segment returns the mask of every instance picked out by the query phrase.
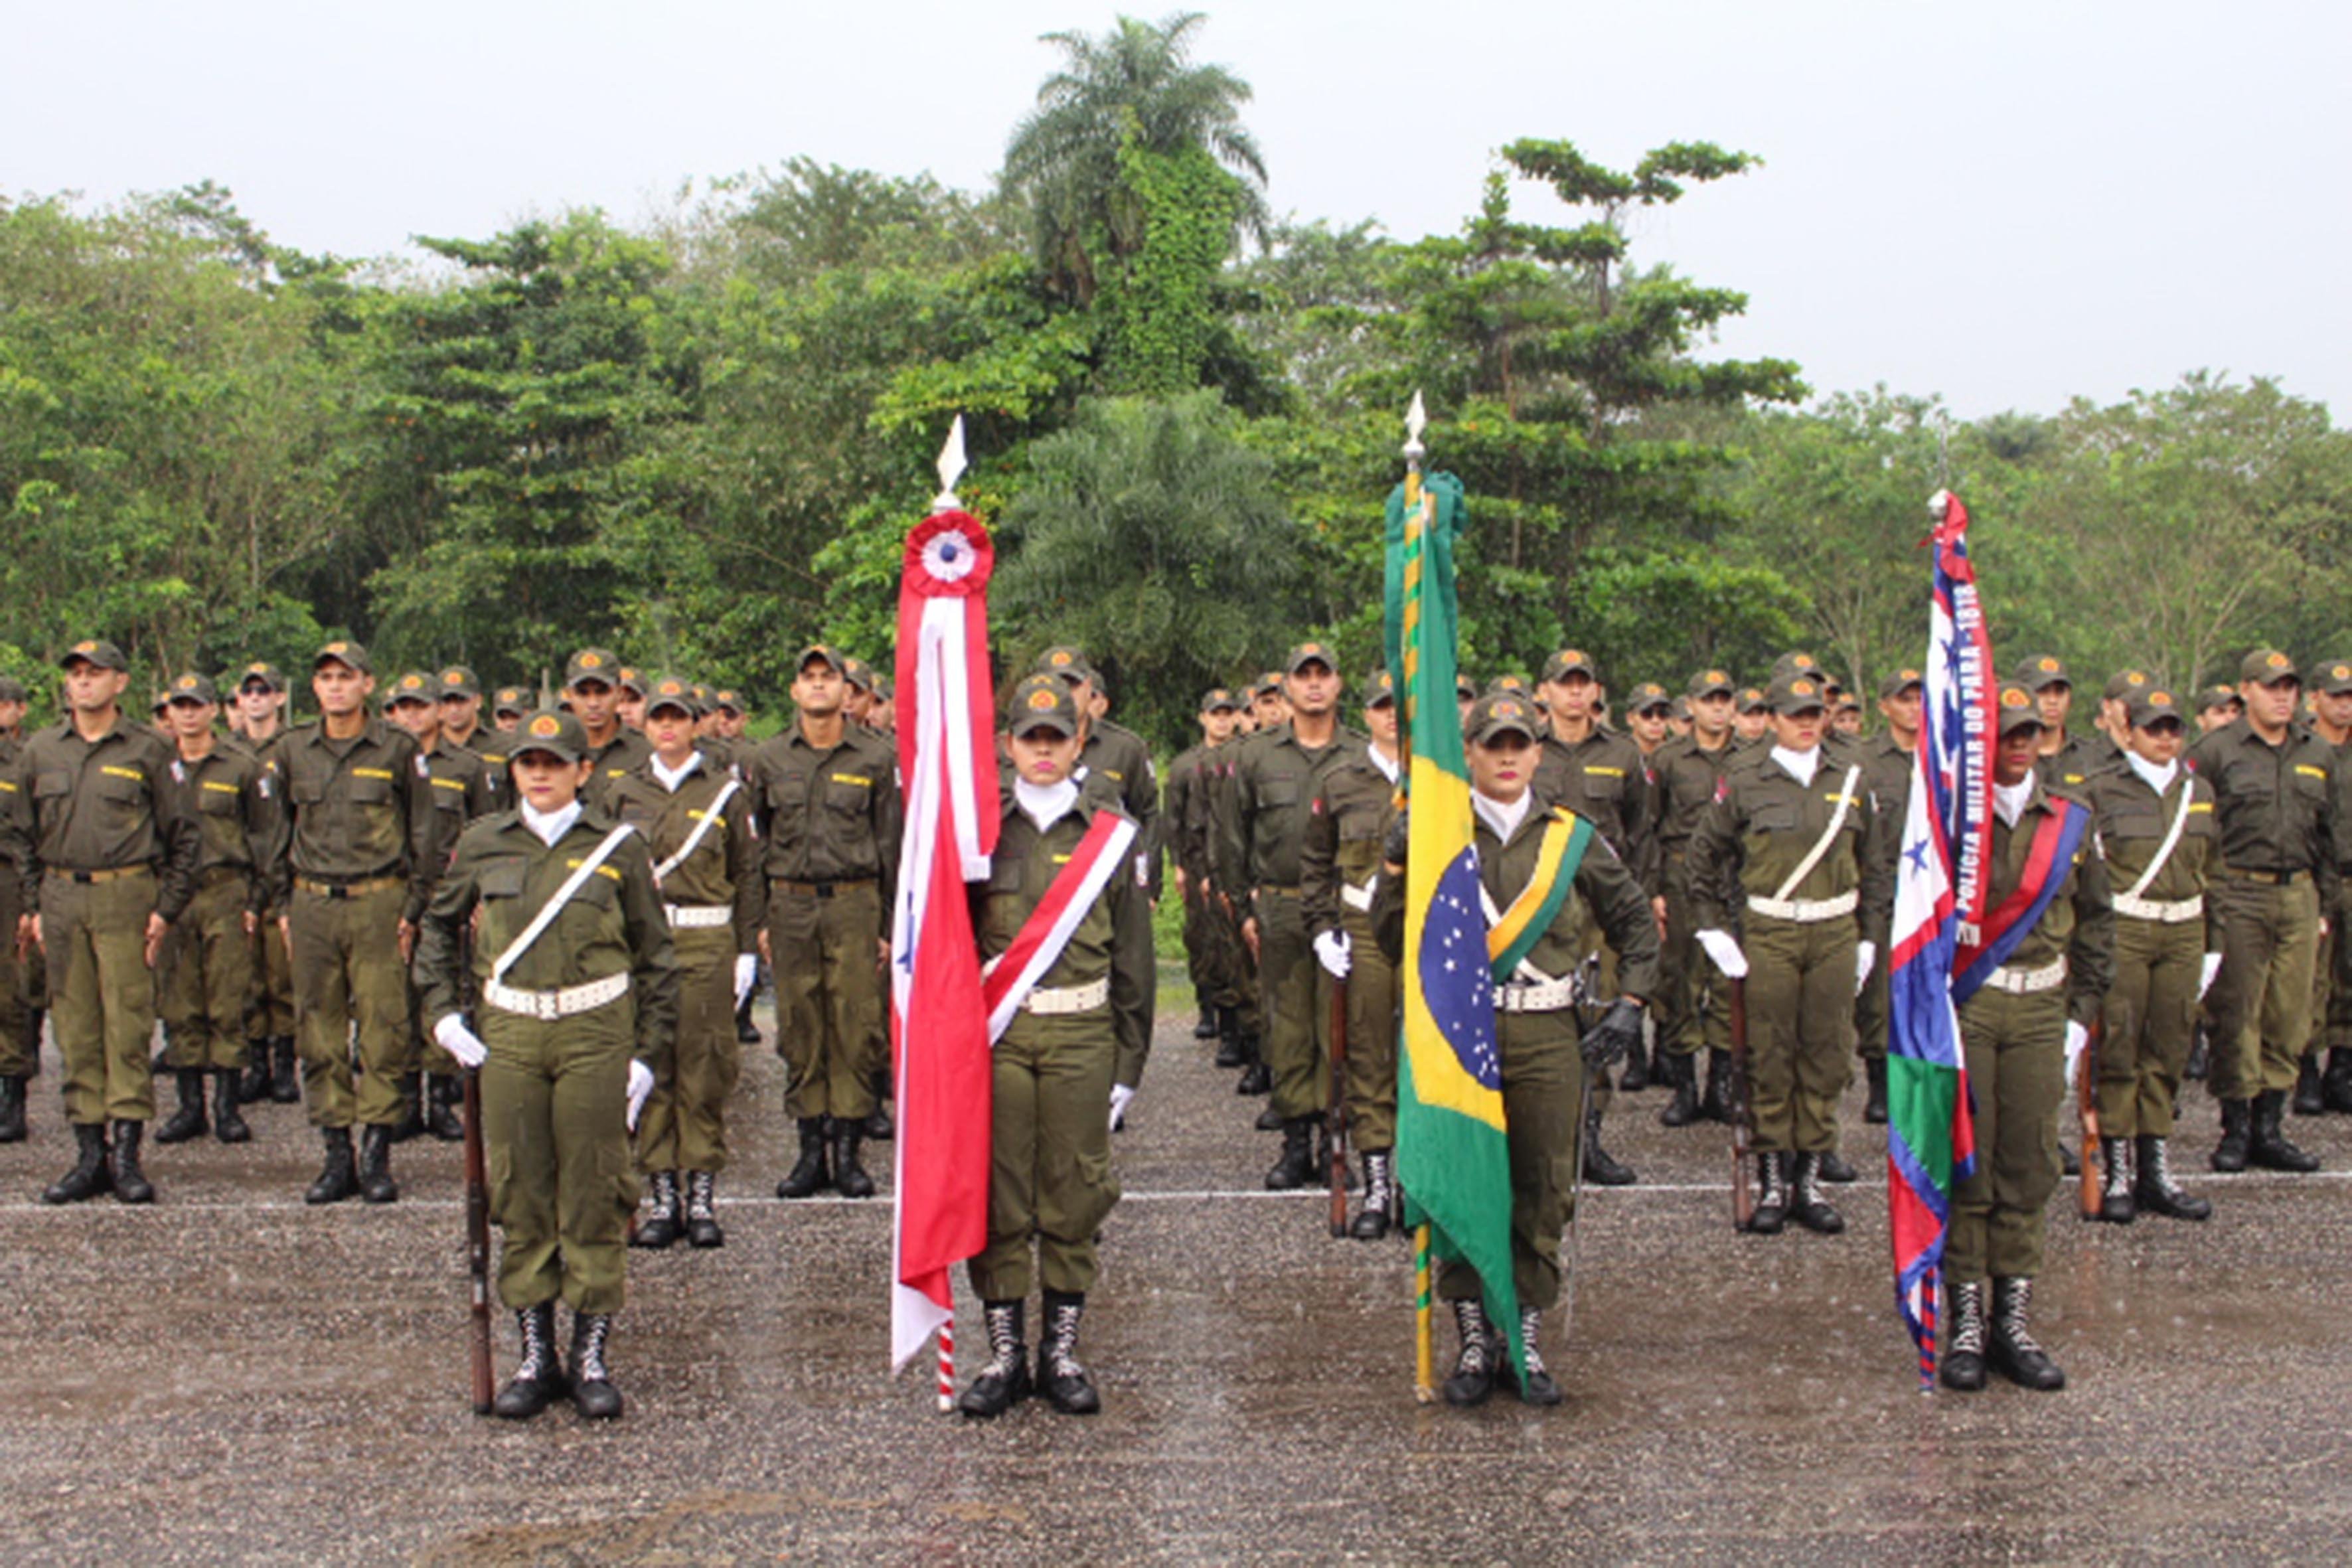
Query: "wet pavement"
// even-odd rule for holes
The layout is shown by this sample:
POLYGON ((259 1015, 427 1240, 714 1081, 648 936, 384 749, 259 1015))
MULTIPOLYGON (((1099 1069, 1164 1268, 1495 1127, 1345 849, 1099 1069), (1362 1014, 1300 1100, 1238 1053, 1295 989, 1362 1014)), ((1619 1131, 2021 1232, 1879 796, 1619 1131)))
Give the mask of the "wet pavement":
MULTIPOLYGON (((635 1254, 613 1352, 627 1417, 592 1428, 563 1405, 521 1426, 474 1417, 467 1404, 458 1152, 422 1140, 396 1151, 399 1204, 305 1208, 318 1146, 294 1107, 255 1108, 256 1142, 150 1151, 158 1205, 43 1208, 37 1191, 70 1162, 51 1073, 35 1083, 35 1140, 0 1153, 0 1560, 496 1563, 1311 1561, 1915 1562, 2336 1559, 2352 1521, 2351 1118, 2292 1119, 2290 1133, 2328 1162, 2320 1177, 2207 1175, 2212 1104, 2192 1085, 2176 1164, 2218 1207, 2210 1224, 2082 1225, 2061 1189, 2035 1327, 2070 1376, 2063 1394, 1922 1394, 1890 1300, 1881 1136, 1849 1097, 1847 1152, 1868 1179, 1838 1194, 1851 1227, 1843 1237, 1732 1236, 1723 1130, 1656 1127, 1661 1090, 1619 1097, 1608 1142, 1643 1173, 1634 1188, 1588 1192, 1572 1324, 1548 1324, 1548 1354, 1568 1402, 1545 1412, 1499 1397, 1473 1412, 1413 1403, 1408 1246, 1329 1239, 1323 1198, 1259 1190, 1276 1151, 1184 1016, 1163 1017, 1152 1068, 1117 1152, 1129 1197, 1112 1217, 1083 1346, 1106 1408, 1079 1421, 1034 1401, 992 1425, 935 1413, 928 1358, 894 1381, 887 1369, 887 1204, 772 1199, 789 1154, 774 1055, 753 1048, 735 1104, 737 1167, 721 1179, 726 1248, 635 1254)), ((977 1310, 958 1280, 967 1373, 981 1354, 977 1310)), ((501 1374, 514 1354, 501 1313, 501 1374)))

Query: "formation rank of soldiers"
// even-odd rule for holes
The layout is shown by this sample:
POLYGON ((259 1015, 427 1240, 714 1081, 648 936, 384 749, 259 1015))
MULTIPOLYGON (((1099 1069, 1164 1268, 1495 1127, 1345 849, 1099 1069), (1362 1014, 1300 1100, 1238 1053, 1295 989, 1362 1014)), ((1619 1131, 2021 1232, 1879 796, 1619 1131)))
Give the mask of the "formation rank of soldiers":
MULTIPOLYGON (((392 1145, 419 1133, 458 1139, 461 1072, 476 1070, 520 1363, 494 1408, 524 1418, 567 1395, 591 1418, 621 1412, 605 1353, 631 1247, 723 1246, 713 1198, 761 963, 772 970, 798 1153, 776 1195, 873 1194, 861 1147, 889 1133, 885 964, 901 819, 887 681, 829 646, 802 651, 783 729, 754 745, 740 697, 580 650, 555 707, 483 689, 463 666, 379 679, 364 647, 328 642, 309 671, 317 720, 287 726, 288 680, 269 664, 173 679, 143 725, 124 711, 128 660, 94 639, 62 658, 62 721, 26 735, 24 688, 0 681, 0 920, 16 933, 0 988, 0 1142, 24 1141, 45 1013, 76 1156, 43 1200, 152 1202, 141 1147, 164 1070, 178 1098, 153 1141, 248 1140, 246 1107, 301 1102, 322 1146, 308 1203, 396 1201, 392 1145), (557 1346, 556 1299, 573 1312, 569 1356, 557 1346)), ((1619 730, 1595 661, 1570 648, 1525 679, 1459 687, 1485 897, 1547 921, 1496 995, 1526 1375, 1514 1373, 1468 1269, 1441 1271, 1460 1338, 1447 1399, 1473 1405, 1505 1382, 1535 1405, 1561 1397, 1536 1350, 1580 1182, 1633 1184, 1601 1135, 1619 1095, 1663 1088, 1664 1126, 1738 1123, 1753 1151, 1753 1233, 1842 1231, 1839 1102, 1860 1056, 1869 1121, 1885 1120, 1886 934, 1922 692, 1916 671, 1886 674, 1867 739, 1860 700, 1801 653, 1744 689, 1720 669, 1631 688, 1619 730), (1551 828, 1565 807, 1594 830, 1563 894, 1551 828), (1735 979, 1747 1059, 1731 1067, 1735 979)), ((1080 649, 1055 647, 1002 703, 999 764, 1005 827, 991 876, 972 892, 980 956, 1028 966, 996 1051, 989 1237, 970 1269, 991 1344, 961 1408, 988 1417, 1036 1392, 1068 1414, 1099 1407, 1076 1349, 1101 1223, 1118 1199, 1109 1142, 1141 1081, 1154 1003, 1150 904, 1173 881, 1202 1040, 1282 1141, 1268 1188, 1321 1184, 1340 1134, 1361 1167, 1352 1236, 1377 1241, 1401 1221, 1393 1167, 1403 835, 1394 687, 1376 670, 1351 695, 1328 648, 1307 641, 1251 687, 1205 694, 1199 742, 1157 775, 1080 649), (1135 826, 1134 872, 1075 880, 1105 818, 1135 826), (1034 1374, 1024 1321, 1034 1272, 1044 1295, 1034 1374)), ((2029 658, 1999 693, 1990 907, 2039 905, 2032 930, 1959 1011, 1981 1154, 1950 1215, 1944 1383, 2063 1385, 2028 1323, 2070 1087, 2096 1108, 2100 1220, 2207 1219, 2211 1205, 2177 1184, 2170 1149, 2184 1079, 2203 1077, 2221 1110, 2211 1168, 2315 1171, 2284 1117, 2352 1112, 2352 946, 2342 938, 2352 833, 2352 660, 2310 671, 2266 648, 2192 700, 2131 669, 2105 683, 2090 732, 2071 730, 2075 687, 2060 659, 2029 658), (2061 864, 2033 853, 2043 820, 2082 806, 2095 827, 2061 864)))

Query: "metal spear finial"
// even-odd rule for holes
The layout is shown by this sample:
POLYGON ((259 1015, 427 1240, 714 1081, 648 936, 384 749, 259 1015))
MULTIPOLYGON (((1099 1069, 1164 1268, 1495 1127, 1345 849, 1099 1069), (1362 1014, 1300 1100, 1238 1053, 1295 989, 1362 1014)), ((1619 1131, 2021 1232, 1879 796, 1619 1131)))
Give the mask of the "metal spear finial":
POLYGON ((1427 451, 1421 438, 1427 421, 1422 393, 1416 388, 1405 419, 1408 439, 1402 451, 1411 468, 1417 468, 1427 451))
POLYGON ((955 485, 967 468, 961 415, 957 415, 954 419, 937 462, 941 489, 931 505, 934 513, 961 509, 961 504, 955 492, 955 485))

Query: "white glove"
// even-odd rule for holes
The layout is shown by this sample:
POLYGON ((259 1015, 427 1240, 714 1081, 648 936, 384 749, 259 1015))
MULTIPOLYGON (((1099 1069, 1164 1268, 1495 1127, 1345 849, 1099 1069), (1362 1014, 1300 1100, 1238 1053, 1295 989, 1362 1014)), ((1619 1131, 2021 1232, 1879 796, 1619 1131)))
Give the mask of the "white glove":
POLYGON ((2200 978, 2197 994, 2198 1000, 2202 1001, 2214 981, 2221 965, 2223 956, 2219 952, 2207 952, 2202 956, 2200 978))
POLYGON ((656 1086, 655 1074, 643 1063, 632 1058, 629 1067, 625 1119, 626 1129, 633 1133, 636 1130, 643 1107, 656 1086))
POLYGON ((1128 1108, 1135 1098, 1136 1089, 1114 1083, 1109 1097, 1108 1127, 1113 1132, 1120 1129, 1128 1108))
POLYGON ((2088 1029, 2083 1023, 2069 1020, 2064 1037, 2064 1056, 2065 1079, 2070 1090, 2074 1087, 2079 1065, 2088 1043, 2088 1029))
POLYGON ((466 1069, 478 1068, 487 1058, 487 1045, 467 1026, 462 1015, 452 1013, 438 1020, 434 1028, 434 1037, 436 1042, 466 1069))
POLYGON ((1335 978, 1345 979, 1350 972, 1352 961, 1350 938, 1345 931, 1327 931, 1315 937, 1313 945, 1315 952, 1323 968, 1335 978))
POLYGON ((733 978, 733 994, 736 1006, 740 1009, 756 984, 758 966, 757 955, 752 953, 742 953, 736 956, 733 978))
POLYGON ((1727 932, 1717 930, 1703 930, 1696 932, 1696 939, 1717 968, 1729 979, 1742 979, 1748 973, 1748 965, 1738 942, 1727 932))
POLYGON ((1875 964, 1876 948, 1874 942, 1864 941, 1858 942, 1856 952, 1856 972, 1854 994, 1858 998, 1866 987, 1875 964))

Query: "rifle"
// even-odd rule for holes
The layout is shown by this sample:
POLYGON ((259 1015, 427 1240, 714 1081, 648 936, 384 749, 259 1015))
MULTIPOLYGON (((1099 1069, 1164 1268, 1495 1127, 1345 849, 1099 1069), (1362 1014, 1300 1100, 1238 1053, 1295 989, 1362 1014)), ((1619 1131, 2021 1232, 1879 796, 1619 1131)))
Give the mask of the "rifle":
POLYGON ((488 1203, 478 1071, 467 1068, 463 1074, 464 1181, 470 1300, 469 1345, 472 1403, 477 1415, 490 1414, 494 1396, 489 1299, 490 1248, 488 1203))
POLYGON ((2103 1043, 2104 1021, 2103 1014, 2091 1020, 2085 1048, 2077 1066, 2077 1102, 2082 1139, 2078 1183, 2078 1206, 2081 1216, 2087 1221, 2101 1218, 2103 1165, 2102 1144, 2095 1095, 2097 1065, 2103 1043))
POLYGON ((1346 1236, 1348 1229, 1346 1194, 1347 1172, 1345 1137, 1345 1083, 1348 981, 1335 976, 1330 986, 1329 1027, 1330 1037, 1329 1068, 1330 1081, 1328 1108, 1329 1163, 1328 1227, 1333 1238, 1346 1236))
POLYGON ((1748 1025, 1743 978, 1727 979, 1730 1029, 1731 1140, 1733 1173, 1732 1203, 1735 1229, 1743 1232, 1750 1226, 1756 1205, 1751 1182, 1749 1155, 1751 1141, 1749 1089, 1748 1068, 1748 1025))

